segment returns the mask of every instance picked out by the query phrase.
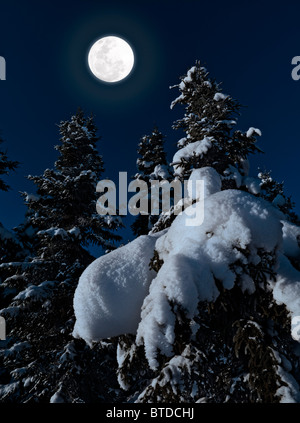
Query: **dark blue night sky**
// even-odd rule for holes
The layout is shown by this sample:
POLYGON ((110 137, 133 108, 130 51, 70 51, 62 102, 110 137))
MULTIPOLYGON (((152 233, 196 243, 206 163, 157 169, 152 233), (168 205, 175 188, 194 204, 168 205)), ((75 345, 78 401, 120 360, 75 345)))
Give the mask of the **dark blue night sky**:
POLYGON ((276 181, 285 181, 286 192, 297 203, 296 212, 300 213, 299 167, 300 147, 299 125, 300 111, 300 82, 292 79, 292 58, 300 54, 300 1, 273 2, 269 1, 206 1, 198 0, 104 1, 100 0, 20 1, 1 2, 0 53, 7 61, 7 81, 0 81, 0 130, 10 159, 22 162, 19 169, 6 180, 12 187, 10 193, 0 193, 0 221, 9 228, 23 222, 25 209, 19 191, 34 192, 34 186, 24 178, 28 174, 39 175, 48 167, 52 168, 57 156, 54 146, 59 143, 58 123, 74 114, 79 106, 88 114, 94 113, 101 138, 98 149, 103 156, 106 170, 103 176, 118 181, 118 172, 127 171, 129 175, 135 174, 136 148, 141 136, 150 132, 155 124, 165 135, 169 161, 176 149, 176 142, 183 135, 171 129, 173 121, 182 116, 183 111, 179 106, 170 111, 170 103, 178 95, 178 91, 169 89, 199 59, 217 81, 223 82, 223 91, 231 95, 244 105, 238 127, 246 131, 251 125, 262 130, 259 145, 266 153, 250 159, 252 174, 256 174, 258 166, 271 170, 276 181), (86 63, 88 49, 96 39, 109 34, 118 35, 126 39, 134 48, 136 60, 135 68, 130 77, 120 84, 104 85, 91 75, 86 63))

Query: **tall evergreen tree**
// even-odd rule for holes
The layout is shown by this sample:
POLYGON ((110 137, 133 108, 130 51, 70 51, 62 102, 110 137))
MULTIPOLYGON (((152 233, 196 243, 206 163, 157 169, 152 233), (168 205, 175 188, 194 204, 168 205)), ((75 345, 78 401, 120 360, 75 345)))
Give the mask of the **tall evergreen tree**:
POLYGON ((86 358, 85 353, 86 349, 81 347, 81 343, 74 343, 71 336, 73 317, 73 295, 80 275, 85 267, 95 259, 88 250, 91 245, 102 247, 104 251, 116 248, 116 242, 122 239, 113 232, 122 225, 120 220, 98 215, 96 211, 97 192, 96 185, 103 171, 103 161, 96 148, 97 136, 93 117, 87 118, 80 109, 71 119, 60 123, 61 144, 57 148, 59 155, 53 169, 48 169, 40 176, 28 176, 37 186, 36 195, 22 194, 29 210, 24 227, 19 229, 30 244, 32 232, 36 238, 33 248, 36 254, 28 256, 23 262, 9 263, 4 267, 15 274, 6 278, 2 284, 5 302, 1 304, 9 332, 9 338, 6 349, 13 352, 16 344, 22 349, 22 354, 0 354, 0 369, 2 364, 2 378, 9 386, 15 382, 14 388, 9 393, 1 392, 0 401, 37 402, 49 401, 52 393, 59 389, 61 379, 76 372, 76 363, 72 362, 68 367, 64 366, 66 357, 81 355, 83 366, 86 358), (18 367, 23 367, 25 376, 32 381, 25 386, 14 375, 14 370, 18 367))
POLYGON ((89 261, 85 247, 92 245, 100 246, 106 249, 114 249, 114 242, 120 240, 120 237, 112 232, 119 226, 119 219, 111 219, 98 215, 96 211, 96 204, 97 198, 96 185, 100 178, 103 171, 103 161, 96 148, 97 136, 93 118, 86 118, 80 109, 70 120, 61 122, 59 126, 61 137, 61 144, 55 147, 59 152, 60 156, 56 162, 54 169, 46 169, 43 175, 27 177, 34 182, 37 187, 37 192, 35 196, 29 196, 25 192, 24 197, 29 209, 32 213, 30 219, 33 226, 39 229, 40 244, 38 252, 41 257, 45 258, 63 255, 63 260, 72 263, 76 259, 86 257, 89 261))
MULTIPOLYGON (((139 156, 137 160, 137 172, 133 178, 147 182, 148 186, 148 190, 150 193, 151 184, 151 180, 155 179, 159 181, 164 180, 170 180, 171 176, 171 171, 167 162, 166 153, 164 149, 164 136, 155 126, 151 134, 143 136, 139 142, 137 151, 139 156)), ((133 233, 137 236, 148 234, 158 219, 158 215, 151 215, 151 209, 150 198, 149 200, 149 214, 147 215, 139 214, 134 222, 131 226, 133 233)))
MULTIPOLYGON (((183 130, 185 135, 178 143, 179 152, 174 156, 175 175, 183 179, 189 177, 192 169, 208 166, 215 168, 222 177, 226 176, 226 171, 232 167, 244 173, 244 162, 250 153, 260 151, 256 144, 256 135, 260 135, 260 131, 253 128, 245 132, 238 130, 233 130, 237 122, 241 107, 239 103, 229 95, 225 95, 222 91, 220 84, 210 77, 206 68, 201 65, 199 60, 195 64, 188 72, 186 76, 181 77, 181 83, 170 88, 178 87, 180 94, 171 104, 171 108, 178 104, 184 105, 185 109, 184 117, 175 122, 173 128, 183 130)), ((228 184, 224 179, 223 184, 227 188, 228 184)))
MULTIPOLYGON (((260 182, 258 178, 249 178, 249 155, 263 151, 256 144, 258 136, 261 136, 261 130, 251 127, 246 131, 235 129, 241 109, 240 103, 229 95, 222 92, 221 84, 211 77, 206 68, 201 65, 200 61, 196 61, 195 65, 188 70, 186 75, 180 78, 181 82, 170 89, 177 88, 180 94, 171 104, 171 110, 178 104, 184 107, 184 116, 173 123, 173 129, 183 131, 185 136, 177 142, 178 149, 172 160, 173 170, 173 176, 183 181, 188 179, 194 169, 209 167, 214 168, 218 173, 221 179, 223 189, 242 189, 257 195, 260 191, 260 182)), ((173 206, 168 214, 160 216, 151 232, 157 232, 171 225, 175 217, 173 206)))

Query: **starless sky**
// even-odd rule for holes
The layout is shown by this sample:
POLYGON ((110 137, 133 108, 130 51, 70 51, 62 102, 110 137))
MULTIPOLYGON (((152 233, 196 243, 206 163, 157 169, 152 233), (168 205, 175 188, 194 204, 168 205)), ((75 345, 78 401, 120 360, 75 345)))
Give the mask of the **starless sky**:
POLYGON ((117 184, 119 171, 127 171, 129 176, 135 174, 136 150, 141 135, 149 134, 155 124, 165 135, 169 161, 176 150, 176 143, 183 135, 171 128, 173 122, 184 114, 180 105, 170 111, 170 102, 179 95, 176 89, 170 90, 169 86, 177 83, 198 58, 217 81, 222 82, 223 92, 231 95, 245 105, 237 127, 246 131, 251 125, 263 131, 258 144, 266 154, 250 157, 252 177, 256 174, 258 166, 271 170, 274 178, 285 183, 286 192, 297 204, 296 212, 300 213, 299 177, 300 137, 299 133, 300 83, 291 78, 292 58, 300 54, 300 1, 273 2, 269 1, 209 1, 197 0, 105 1, 101 0, 5 1, 1 0, 0 53, 7 61, 7 81, 0 81, 0 130, 10 159, 21 161, 20 168, 7 179, 12 189, 9 193, 0 193, 0 222, 10 228, 22 222, 26 209, 18 191, 34 192, 34 185, 24 178, 28 174, 39 175, 47 168, 52 168, 57 157, 54 145, 59 144, 58 123, 74 114, 79 106, 88 114, 93 113, 102 138, 98 146, 104 160, 106 169, 103 178, 113 179, 117 184), (133 72, 124 82, 112 85, 103 84, 92 75, 87 66, 87 53, 93 42, 105 35, 117 35, 128 41, 134 50, 136 60, 133 72))

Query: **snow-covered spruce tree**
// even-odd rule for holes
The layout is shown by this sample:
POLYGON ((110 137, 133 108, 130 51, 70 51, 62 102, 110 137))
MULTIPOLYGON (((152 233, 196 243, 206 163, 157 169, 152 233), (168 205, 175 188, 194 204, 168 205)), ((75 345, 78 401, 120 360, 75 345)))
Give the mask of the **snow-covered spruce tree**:
POLYGON ((114 249, 114 241, 121 239, 112 231, 119 226, 119 219, 109 219, 99 216, 96 211, 97 194, 95 189, 103 171, 103 161, 96 148, 97 136, 93 118, 85 118, 83 113, 80 109, 69 121, 61 122, 59 126, 61 137, 61 144, 55 147, 61 153, 55 164, 55 169, 46 169, 42 176, 29 176, 28 179, 32 180, 37 187, 37 194, 33 196, 24 195, 29 209, 32 213, 31 220, 33 227, 39 228, 40 245, 38 250, 39 256, 45 259, 56 256, 57 261, 61 255, 60 263, 64 262, 74 264, 74 258, 79 259, 83 264, 85 260, 91 260, 85 248, 90 244, 103 247, 105 250, 114 249))
MULTIPOLYGON (((3 370, 0 382, 5 385, 5 389, 0 391, 0 402, 48 402, 56 391, 55 401, 63 396, 58 394, 66 383, 68 387, 68 396, 63 397, 65 401, 73 401, 81 384, 74 388, 76 378, 90 377, 89 389, 85 388, 84 400, 95 400, 91 392, 95 373, 92 364, 83 377, 80 376, 79 363, 84 369, 86 360, 99 363, 97 349, 92 352, 79 342, 74 341, 70 335, 73 324, 73 297, 79 276, 85 267, 95 259, 87 249, 91 245, 102 247, 104 251, 113 249, 120 237, 113 232, 122 224, 118 219, 108 219, 97 214, 96 209, 97 194, 96 185, 103 171, 103 161, 96 148, 97 136, 93 118, 87 118, 80 109, 70 120, 61 122, 59 127, 62 142, 57 148, 59 155, 53 169, 48 169, 40 176, 28 176, 37 186, 36 194, 30 195, 24 192, 23 196, 29 211, 24 229, 32 229, 36 235, 35 255, 27 257, 22 263, 15 263, 15 275, 3 282, 10 301, 0 313, 6 318, 9 335, 6 348, 0 352, 3 370)), ((100 354, 100 364, 106 358, 100 354)))
MULTIPOLYGON (((155 127, 150 135, 144 135, 139 142, 137 151, 139 156, 136 163, 138 172, 135 174, 134 179, 141 180, 147 182, 149 188, 150 188, 150 184, 153 179, 160 181, 163 180, 170 180, 171 176, 170 168, 167 163, 166 153, 164 149, 164 135, 155 127)), ((149 203, 149 214, 147 215, 140 214, 136 217, 135 221, 131 226, 134 235, 138 236, 148 234, 158 219, 158 215, 150 215, 150 205, 149 203)))
POLYGON ((181 96, 172 103, 185 102, 188 111, 182 123, 187 133, 174 160, 178 177, 204 180, 204 195, 191 187, 187 195, 193 204, 181 215, 175 216, 163 230, 150 233, 92 263, 81 276, 74 298, 76 321, 73 335, 90 343, 117 336, 118 381, 131 402, 299 402, 299 329, 295 323, 300 315, 300 228, 272 203, 260 197, 256 189, 259 184, 248 176, 247 155, 256 151, 255 135, 261 132, 251 127, 245 134, 239 131, 230 132, 235 102, 221 93, 216 83, 209 80, 205 69, 197 62, 180 84, 181 96))
MULTIPOLYGON (((177 142, 178 150, 173 158, 173 177, 183 181, 188 179, 194 169, 205 167, 212 167, 218 172, 222 182, 222 189, 235 188, 246 190, 254 194, 258 194, 260 182, 258 178, 250 178, 248 156, 261 151, 256 144, 256 137, 261 135, 261 130, 251 127, 246 131, 234 129, 237 124, 238 116, 240 115, 241 105, 229 95, 222 92, 221 85, 211 78, 206 68, 201 65, 200 61, 196 61, 195 66, 188 70, 187 74, 181 77, 181 82, 169 88, 179 88, 180 95, 171 103, 171 110, 178 104, 184 106, 185 112, 183 118, 174 122, 173 129, 184 131, 184 136, 177 142)), ((170 225, 174 218, 174 208, 166 215, 161 215, 153 231, 159 231, 170 225)))
MULTIPOLYGON (((179 150, 175 155, 173 161, 175 168, 175 174, 184 179, 190 176, 192 169, 208 166, 215 168, 222 177, 228 176, 231 166, 244 174, 244 162, 250 153, 260 151, 256 144, 256 135, 261 135, 259 130, 252 128, 245 132, 233 129, 237 123, 237 118, 240 113, 241 105, 229 95, 223 93, 220 86, 214 79, 210 78, 208 71, 197 61, 194 67, 188 70, 187 75, 181 78, 181 83, 170 88, 179 88, 180 95, 171 103, 171 109, 178 104, 183 105, 185 109, 184 117, 175 122, 173 128, 183 130, 186 135, 177 142, 179 150)), ((236 187, 223 179, 223 186, 228 187, 236 187)))

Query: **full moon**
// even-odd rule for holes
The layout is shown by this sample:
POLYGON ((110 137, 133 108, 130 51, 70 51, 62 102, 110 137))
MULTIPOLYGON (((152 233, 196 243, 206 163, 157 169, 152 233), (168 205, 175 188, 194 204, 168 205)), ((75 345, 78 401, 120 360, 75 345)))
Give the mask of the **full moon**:
POLYGON ((110 83, 118 82, 128 76, 132 69, 134 64, 134 57, 133 50, 127 42, 121 38, 114 36, 106 36, 96 41, 91 48, 88 55, 88 63, 91 71, 98 79, 110 83))

